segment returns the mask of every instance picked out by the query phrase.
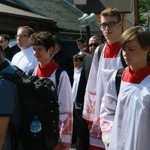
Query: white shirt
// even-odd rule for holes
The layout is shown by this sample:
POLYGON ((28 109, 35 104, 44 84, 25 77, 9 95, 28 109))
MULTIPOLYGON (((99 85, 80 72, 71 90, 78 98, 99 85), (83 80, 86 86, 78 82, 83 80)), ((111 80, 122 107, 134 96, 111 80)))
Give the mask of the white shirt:
POLYGON ((25 72, 28 73, 29 70, 36 68, 36 67, 38 63, 35 57, 33 52, 33 48, 31 47, 28 48, 23 50, 22 50, 13 56, 11 63, 14 65, 15 65, 21 69, 25 72))
POLYGON ((80 70, 74 70, 74 79, 72 88, 73 100, 73 101, 75 105, 76 110, 77 109, 82 109, 79 107, 77 107, 76 102, 76 98, 78 87, 81 74, 82 68, 78 69, 80 70))

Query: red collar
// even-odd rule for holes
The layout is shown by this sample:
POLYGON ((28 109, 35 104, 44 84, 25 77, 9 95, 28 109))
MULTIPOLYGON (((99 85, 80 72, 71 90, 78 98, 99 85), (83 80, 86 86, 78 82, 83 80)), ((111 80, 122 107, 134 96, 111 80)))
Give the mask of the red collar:
POLYGON ((148 67, 138 70, 136 73, 133 73, 129 67, 126 68, 123 74, 123 78, 122 76, 123 81, 133 83, 137 83, 138 84, 145 78, 150 74, 150 62, 148 66, 148 67))
POLYGON ((56 63, 55 62, 53 59, 49 64, 42 68, 41 68, 39 64, 37 70, 36 75, 39 77, 50 77, 51 75, 54 71, 56 69, 60 66, 56 63))
POLYGON ((104 58, 116 58, 117 55, 120 49, 120 45, 119 42, 115 42, 117 43, 114 43, 110 45, 107 43, 106 44, 104 56, 104 58))

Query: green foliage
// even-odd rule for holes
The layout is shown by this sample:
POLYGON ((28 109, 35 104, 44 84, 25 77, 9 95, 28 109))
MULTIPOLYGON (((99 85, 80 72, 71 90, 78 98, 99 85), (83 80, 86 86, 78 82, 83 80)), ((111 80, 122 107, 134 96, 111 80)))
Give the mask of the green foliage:
POLYGON ((150 0, 139 0, 139 25, 145 26, 146 25, 148 20, 150 20, 149 15, 150 17, 150 0), (148 16, 148 12, 149 10, 149 14, 148 16))

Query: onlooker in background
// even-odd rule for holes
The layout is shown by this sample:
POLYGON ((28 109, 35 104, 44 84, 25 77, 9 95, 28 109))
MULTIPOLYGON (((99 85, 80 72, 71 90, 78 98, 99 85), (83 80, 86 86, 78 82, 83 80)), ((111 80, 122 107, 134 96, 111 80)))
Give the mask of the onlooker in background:
POLYGON ((101 12, 100 21, 102 22, 99 24, 104 36, 105 36, 106 42, 106 43, 103 48, 100 58, 99 60, 99 56, 98 49, 95 51, 91 67, 87 84, 86 89, 84 101, 83 118, 89 121, 90 133, 90 150, 101 150, 105 147, 103 141, 102 143, 102 138, 100 126, 100 110, 102 98, 105 92, 108 81, 115 70, 122 68, 124 64, 122 60, 121 53, 121 48, 119 42, 122 31, 123 21, 122 23, 120 12, 115 8, 107 8, 101 12))
POLYGON ((82 113, 83 109, 84 101, 85 90, 88 78, 91 65, 95 49, 99 46, 102 42, 101 38, 98 36, 91 36, 88 42, 89 43, 88 47, 89 45, 89 50, 91 54, 87 55, 84 59, 83 65, 79 82, 79 86, 78 87, 76 100, 77 106, 81 108, 80 111, 80 116, 81 120, 80 125, 80 130, 81 130, 79 135, 79 139, 80 139, 77 145, 78 147, 78 149, 88 150, 89 148, 89 134, 88 125, 84 119, 82 117, 82 113))
MULTIPOLYGON (((59 111, 60 115, 59 115, 60 135, 60 143, 56 146, 54 150, 69 150, 71 143, 72 132, 73 112, 73 104, 71 87, 68 75, 67 75, 66 71, 62 71, 59 78, 59 82, 57 87, 57 91, 59 104, 59 111)), ((30 40, 31 44, 33 47, 35 56, 39 62, 38 66, 37 66, 33 72, 33 75, 37 75, 37 76, 42 78, 43 77, 48 78, 52 80, 55 86, 56 86, 56 71, 59 66, 53 59, 53 54, 55 50, 55 42, 51 33, 47 32, 40 32, 32 35, 31 34, 30 40)))
POLYGON ((10 37, 9 35, 5 34, 1 34, 0 37, 0 44, 3 48, 5 57, 10 61, 12 60, 12 58, 18 51, 13 50, 9 47, 10 37))
POLYGON ((91 54, 91 53, 88 46, 82 49, 82 54, 88 55, 91 54))
POLYGON ((84 59, 85 56, 87 56, 83 54, 79 55, 81 54, 77 54, 73 56, 74 68, 74 79, 72 89, 73 98, 74 106, 73 127, 73 133, 72 140, 72 144, 76 143, 78 137, 79 131, 79 126, 80 122, 79 120, 79 116, 81 116, 81 112, 80 110, 81 108, 76 105, 76 97, 78 86, 81 73, 83 63, 84 59))
POLYGON ((120 40, 120 44, 123 49, 123 55, 124 59, 128 66, 124 70, 122 75, 120 78, 121 81, 120 86, 119 95, 117 95, 116 79, 116 75, 117 71, 113 74, 109 81, 107 85, 105 94, 102 100, 101 117, 101 125, 103 136, 107 145, 109 150, 150 150, 150 141, 149 143, 150 135, 150 92, 150 63, 147 59, 149 55, 150 51, 150 31, 138 26, 136 26, 128 29, 121 35, 120 40))
POLYGON ((12 64, 17 66, 28 74, 28 71, 35 68, 36 67, 38 63, 35 57, 34 58, 33 49, 29 42, 29 38, 34 32, 32 28, 28 26, 20 26, 17 30, 17 34, 16 36, 18 47, 22 50, 13 56, 15 57, 13 57, 11 63, 12 61, 12 64))
POLYGON ((55 50, 53 54, 54 55, 53 58, 58 65, 64 69, 65 69, 65 70, 67 73, 69 77, 71 85, 73 84, 73 80, 74 68, 72 57, 65 53, 61 50, 61 42, 60 38, 56 37, 58 36, 53 36, 53 38, 55 42, 55 50))
POLYGON ((77 102, 79 106, 83 106, 84 102, 85 89, 86 87, 87 82, 90 70, 93 57, 95 51, 98 46, 99 49, 99 45, 102 44, 102 41, 100 37, 98 36, 91 36, 89 40, 89 46, 88 44, 89 48, 90 54, 84 58, 84 60, 82 70, 80 79, 78 88, 77 97, 77 102))
POLYGON ((80 51, 79 50, 78 54, 82 54, 84 52, 82 50, 87 46, 85 40, 82 38, 80 38, 76 40, 77 45, 80 51))
MULTIPOLYGON (((13 149, 18 150, 22 150, 22 149, 18 147, 20 146, 19 137, 18 139, 17 143, 17 148, 12 147, 15 140, 15 139, 20 136, 17 134, 19 130, 19 127, 21 123, 21 118, 20 113, 21 115, 20 108, 21 108, 19 100, 19 95, 17 90, 17 86, 13 83, 3 78, 1 78, 0 81, 0 150, 11 150, 13 149), (13 127, 13 131, 12 133, 12 129, 13 127), (13 136, 16 135, 16 137, 13 136)), ((14 70, 8 61, 6 61, 3 53, 3 49, 0 45, 0 77, 2 74, 6 74, 8 73, 13 75, 11 76, 17 76, 16 71, 17 70, 14 70)))

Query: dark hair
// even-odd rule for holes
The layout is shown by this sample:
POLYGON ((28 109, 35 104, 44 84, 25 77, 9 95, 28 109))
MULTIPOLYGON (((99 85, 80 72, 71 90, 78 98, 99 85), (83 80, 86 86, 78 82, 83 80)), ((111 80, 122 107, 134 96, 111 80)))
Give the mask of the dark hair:
POLYGON ((42 31, 41 32, 35 33, 30 36, 29 41, 31 45, 41 45, 45 47, 46 48, 46 52, 50 47, 55 47, 55 43, 53 39, 53 36, 50 32, 42 31))
POLYGON ((119 11, 118 10, 118 9, 111 7, 109 7, 107 8, 101 12, 101 16, 107 16, 116 17, 120 23, 121 19, 121 16, 119 11))
POLYGON ((76 40, 76 44, 78 42, 85 43, 85 40, 82 38, 80 38, 76 40))
POLYGON ((77 54, 73 56, 73 61, 74 61, 78 60, 82 62, 84 59, 84 57, 87 55, 81 54, 77 54))
POLYGON ((31 27, 27 26, 21 26, 19 27, 18 27, 17 31, 21 29, 26 29, 28 32, 29 38, 34 32, 34 31, 31 27))
POLYGON ((0 37, 3 37, 5 41, 8 41, 8 44, 10 40, 10 36, 6 34, 1 34, 0 37))

